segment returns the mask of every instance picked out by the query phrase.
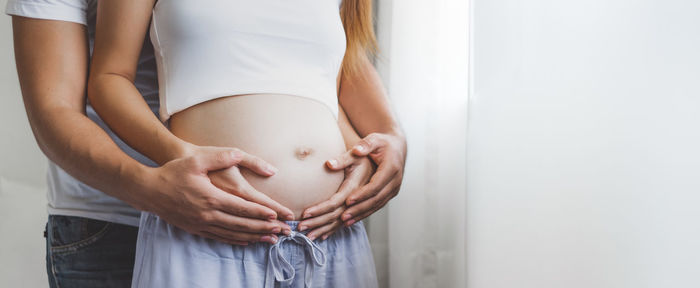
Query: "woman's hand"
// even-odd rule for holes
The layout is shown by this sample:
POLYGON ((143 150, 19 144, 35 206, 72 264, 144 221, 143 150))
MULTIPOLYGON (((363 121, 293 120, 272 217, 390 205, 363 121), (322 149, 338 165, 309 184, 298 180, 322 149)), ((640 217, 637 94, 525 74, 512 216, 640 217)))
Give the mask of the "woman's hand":
MULTIPOLYGON (((341 218, 345 225, 349 226, 367 217, 384 206, 387 202, 398 194, 402 181, 407 151, 405 138, 401 134, 371 133, 354 146, 351 150, 352 155, 361 157, 368 156, 379 166, 367 184, 356 190, 347 197, 346 204, 349 208, 342 214, 341 218)), ((328 166, 333 170, 339 170, 352 165, 353 161, 346 153, 328 166)))
MULTIPOLYGON (((345 201, 350 193, 366 184, 374 172, 374 166, 372 162, 368 157, 352 155, 351 150, 343 154, 342 158, 346 159, 345 178, 338 190, 331 198, 325 201, 308 208, 302 214, 304 220, 299 223, 299 230, 312 229, 306 236, 313 240, 319 237, 325 240, 342 226, 341 215, 346 209, 345 201)), ((331 167, 331 159, 326 164, 331 167)))

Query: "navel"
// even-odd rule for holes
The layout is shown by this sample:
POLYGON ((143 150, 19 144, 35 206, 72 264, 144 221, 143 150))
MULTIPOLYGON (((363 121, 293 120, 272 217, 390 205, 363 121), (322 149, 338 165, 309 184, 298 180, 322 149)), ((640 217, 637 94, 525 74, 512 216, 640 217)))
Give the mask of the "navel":
POLYGON ((313 149, 312 149, 308 147, 298 147, 295 151, 295 157, 300 160, 303 160, 313 153, 313 149))

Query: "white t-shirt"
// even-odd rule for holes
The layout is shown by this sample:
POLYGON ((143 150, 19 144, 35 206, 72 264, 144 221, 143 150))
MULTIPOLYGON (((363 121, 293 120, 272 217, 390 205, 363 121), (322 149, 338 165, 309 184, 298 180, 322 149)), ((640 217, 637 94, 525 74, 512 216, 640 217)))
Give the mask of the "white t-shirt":
MULTIPOLYGON (((85 184, 74 178, 54 163, 49 161, 47 180, 48 188, 48 213, 54 215, 62 215, 83 217, 129 225, 138 227, 140 212, 122 201, 112 197, 85 184)), ((90 53, 92 53, 95 29, 97 0, 8 0, 6 8, 6 14, 40 19, 68 21, 86 25, 89 36, 90 53)), ((135 86, 141 93, 151 109, 158 116, 159 105, 158 89, 155 59, 151 42, 145 40, 138 64, 135 86)), ((88 102, 87 109, 87 116, 105 130, 120 148, 133 158, 146 165, 157 166, 154 162, 132 149, 116 136, 98 116, 88 102)), ((149 39, 148 34, 145 39, 149 39)))

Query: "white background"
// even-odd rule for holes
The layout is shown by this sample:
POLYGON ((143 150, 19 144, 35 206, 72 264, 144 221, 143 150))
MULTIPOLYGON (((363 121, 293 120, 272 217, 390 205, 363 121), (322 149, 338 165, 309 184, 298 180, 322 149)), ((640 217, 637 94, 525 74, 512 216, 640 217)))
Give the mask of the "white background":
POLYGON ((566 0, 472 0, 472 82, 469 109, 467 200, 467 278, 469 288, 577 288, 700 287, 700 85, 700 2, 687 0, 566 0))

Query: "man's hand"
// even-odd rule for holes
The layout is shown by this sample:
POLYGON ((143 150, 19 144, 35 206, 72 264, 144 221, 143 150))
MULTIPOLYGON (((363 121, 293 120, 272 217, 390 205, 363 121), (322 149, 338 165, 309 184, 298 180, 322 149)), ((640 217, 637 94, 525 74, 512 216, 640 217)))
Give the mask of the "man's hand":
MULTIPOLYGON (((345 169, 345 178, 338 190, 331 198, 325 201, 308 208, 302 214, 304 220, 299 223, 299 230, 313 229, 306 235, 312 240, 320 237, 325 240, 342 226, 342 222, 340 216, 346 209, 345 201, 350 193, 360 187, 367 183, 374 172, 374 168, 371 161, 368 157, 360 156, 353 156, 349 150, 342 157, 347 158, 349 163, 345 169)), ((330 167, 330 160, 325 164, 330 167)))
POLYGON ((199 147, 189 156, 170 161, 160 167, 151 169, 145 176, 150 188, 145 195, 140 208, 158 215, 167 222, 190 233, 232 244, 241 245, 259 241, 273 243, 277 241, 276 233, 290 233, 290 227, 277 219, 277 211, 292 214, 287 209, 253 189, 240 175, 237 166, 245 167, 263 176, 272 176, 276 169, 261 159, 236 149, 209 147, 199 147), (226 182, 231 191, 246 198, 244 199, 214 186, 208 173, 222 169, 227 169, 212 174, 215 178, 226 182))
POLYGON ((342 214, 341 218, 345 225, 349 226, 367 217, 384 206, 387 202, 398 194, 402 181, 407 151, 405 138, 399 134, 371 133, 364 138, 347 153, 336 159, 329 160, 329 167, 333 170, 344 169, 354 162, 350 154, 357 156, 369 156, 377 166, 377 170, 367 184, 352 192, 347 198, 345 202, 349 208, 342 214))

